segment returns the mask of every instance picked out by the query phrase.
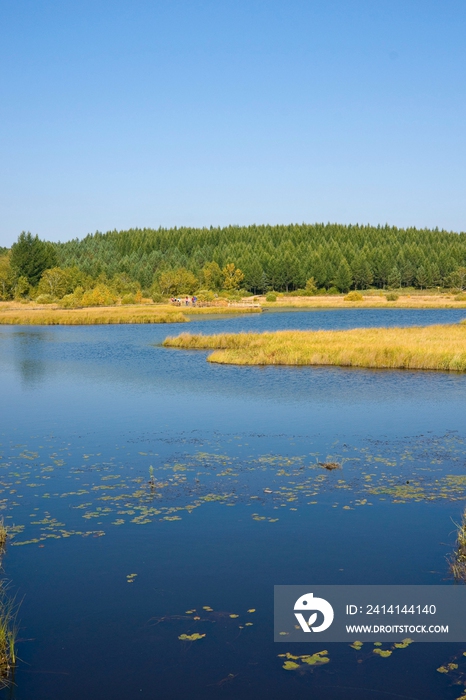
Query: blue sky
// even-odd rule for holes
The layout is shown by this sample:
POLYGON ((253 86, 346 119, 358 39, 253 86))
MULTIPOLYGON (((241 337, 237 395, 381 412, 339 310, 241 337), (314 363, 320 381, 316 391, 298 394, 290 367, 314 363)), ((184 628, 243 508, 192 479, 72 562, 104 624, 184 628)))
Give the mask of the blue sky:
POLYGON ((466 3, 462 0, 319 0, 142 0, 82 1, 2 0, 0 10, 0 245, 10 245, 24 228, 51 240, 81 237, 92 231, 141 227, 330 221, 424 226, 466 231, 466 137, 465 58, 466 3))

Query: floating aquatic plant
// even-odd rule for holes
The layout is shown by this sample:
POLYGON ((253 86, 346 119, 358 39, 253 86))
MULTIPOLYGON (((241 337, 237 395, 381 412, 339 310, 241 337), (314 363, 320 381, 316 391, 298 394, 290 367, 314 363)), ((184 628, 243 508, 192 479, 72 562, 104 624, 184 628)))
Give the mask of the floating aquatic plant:
POLYGON ((194 641, 199 640, 206 637, 206 634, 205 634, 194 633, 190 635, 186 634, 183 634, 179 635, 178 639, 185 641, 194 641))
POLYGON ((330 660, 327 649, 313 654, 298 655, 294 655, 288 652, 284 654, 279 654, 278 657, 287 659, 284 662, 282 667, 286 670, 304 670, 310 666, 320 666, 329 663, 330 660))

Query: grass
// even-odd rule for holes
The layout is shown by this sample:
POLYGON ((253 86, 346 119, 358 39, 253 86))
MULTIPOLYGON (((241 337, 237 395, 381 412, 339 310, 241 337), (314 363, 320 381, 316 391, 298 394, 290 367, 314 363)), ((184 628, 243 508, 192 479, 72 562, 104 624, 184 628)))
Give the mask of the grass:
POLYGON ((211 349, 215 351, 207 358, 211 362, 223 364, 252 365, 331 365, 350 367, 466 371, 466 323, 404 328, 368 328, 339 331, 279 331, 275 332, 208 335, 195 335, 184 333, 177 337, 167 337, 163 346, 188 349, 211 349))
MULTIPOLYGON (((0 582, 0 689, 10 685, 17 658, 16 653, 17 625, 16 623, 17 607, 15 600, 9 596, 5 582, 0 582)), ((8 535, 7 528, 4 523, 3 519, 0 519, 0 554, 4 554, 8 535)))
POLYGON ((178 309, 171 311, 160 311, 157 307, 151 308, 144 306, 98 307, 66 310, 55 308, 42 309, 38 308, 27 308, 18 310, 0 309, 0 324, 29 325, 85 325, 118 324, 177 323, 189 321, 178 309))
POLYGON ((0 324, 19 325, 89 325, 122 324, 177 323, 190 321, 185 314, 194 315, 217 315, 260 312, 260 307, 235 306, 195 307, 176 307, 169 304, 158 305, 143 303, 145 304, 102 307, 91 307, 76 309, 62 309, 56 305, 39 305, 32 302, 27 304, 20 304, 16 302, 0 302, 0 324))
POLYGON ((8 534, 7 532, 7 528, 4 523, 3 518, 0 518, 0 554, 2 553, 5 548, 8 534))
POLYGON ((345 299, 345 295, 338 295, 303 297, 277 296, 277 302, 267 302, 265 297, 258 297, 259 302, 263 308, 283 309, 287 308, 306 309, 337 309, 360 308, 466 308, 466 297, 460 300, 455 293, 444 294, 421 292, 402 294, 397 290, 398 299, 388 300, 389 292, 361 292, 363 299, 358 301, 352 301, 345 299))
POLYGON ((463 514, 462 519, 457 531, 456 548, 449 560, 450 570, 455 580, 466 583, 466 510, 463 514))
POLYGON ((0 687, 4 687, 8 685, 17 660, 16 651, 17 630, 16 619, 17 608, 15 600, 10 597, 3 582, 0 586, 0 687))

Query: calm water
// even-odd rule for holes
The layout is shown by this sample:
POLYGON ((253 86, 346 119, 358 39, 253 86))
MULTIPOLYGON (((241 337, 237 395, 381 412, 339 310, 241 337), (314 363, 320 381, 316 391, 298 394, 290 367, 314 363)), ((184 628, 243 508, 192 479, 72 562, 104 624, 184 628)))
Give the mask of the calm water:
POLYGON ((0 499, 5 519, 17 532, 2 563, 12 591, 21 599, 20 662, 11 696, 19 700, 96 700, 206 698, 301 698, 367 700, 396 698, 453 700, 461 695, 461 687, 452 682, 466 680, 466 656, 454 678, 435 670, 463 650, 458 645, 415 644, 385 659, 373 656, 370 644, 359 653, 346 645, 327 645, 331 663, 302 674, 284 670, 278 654, 288 651, 298 654, 321 651, 320 644, 280 645, 272 643, 274 583, 450 583, 447 561, 466 499, 466 376, 443 373, 375 371, 333 368, 232 367, 207 364, 206 353, 164 349, 159 345, 168 334, 297 328, 341 328, 458 322, 466 313, 460 310, 350 310, 342 311, 271 313, 233 318, 193 319, 190 325, 32 328, 0 327, 1 422, 0 499), (317 462, 343 459, 343 469, 326 473, 317 462), (206 637, 189 643, 178 636, 196 632, 206 637), (150 465, 157 486, 149 487, 150 465))

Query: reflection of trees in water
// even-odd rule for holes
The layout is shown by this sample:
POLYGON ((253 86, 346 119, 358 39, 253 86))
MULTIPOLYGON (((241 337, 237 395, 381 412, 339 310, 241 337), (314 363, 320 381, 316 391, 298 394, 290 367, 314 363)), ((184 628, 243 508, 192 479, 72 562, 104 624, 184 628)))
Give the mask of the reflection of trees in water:
POLYGON ((41 331, 28 331, 17 333, 13 335, 15 363, 24 383, 29 386, 34 386, 44 380, 46 375, 46 363, 43 358, 44 346, 45 342, 49 340, 48 333, 41 331))

